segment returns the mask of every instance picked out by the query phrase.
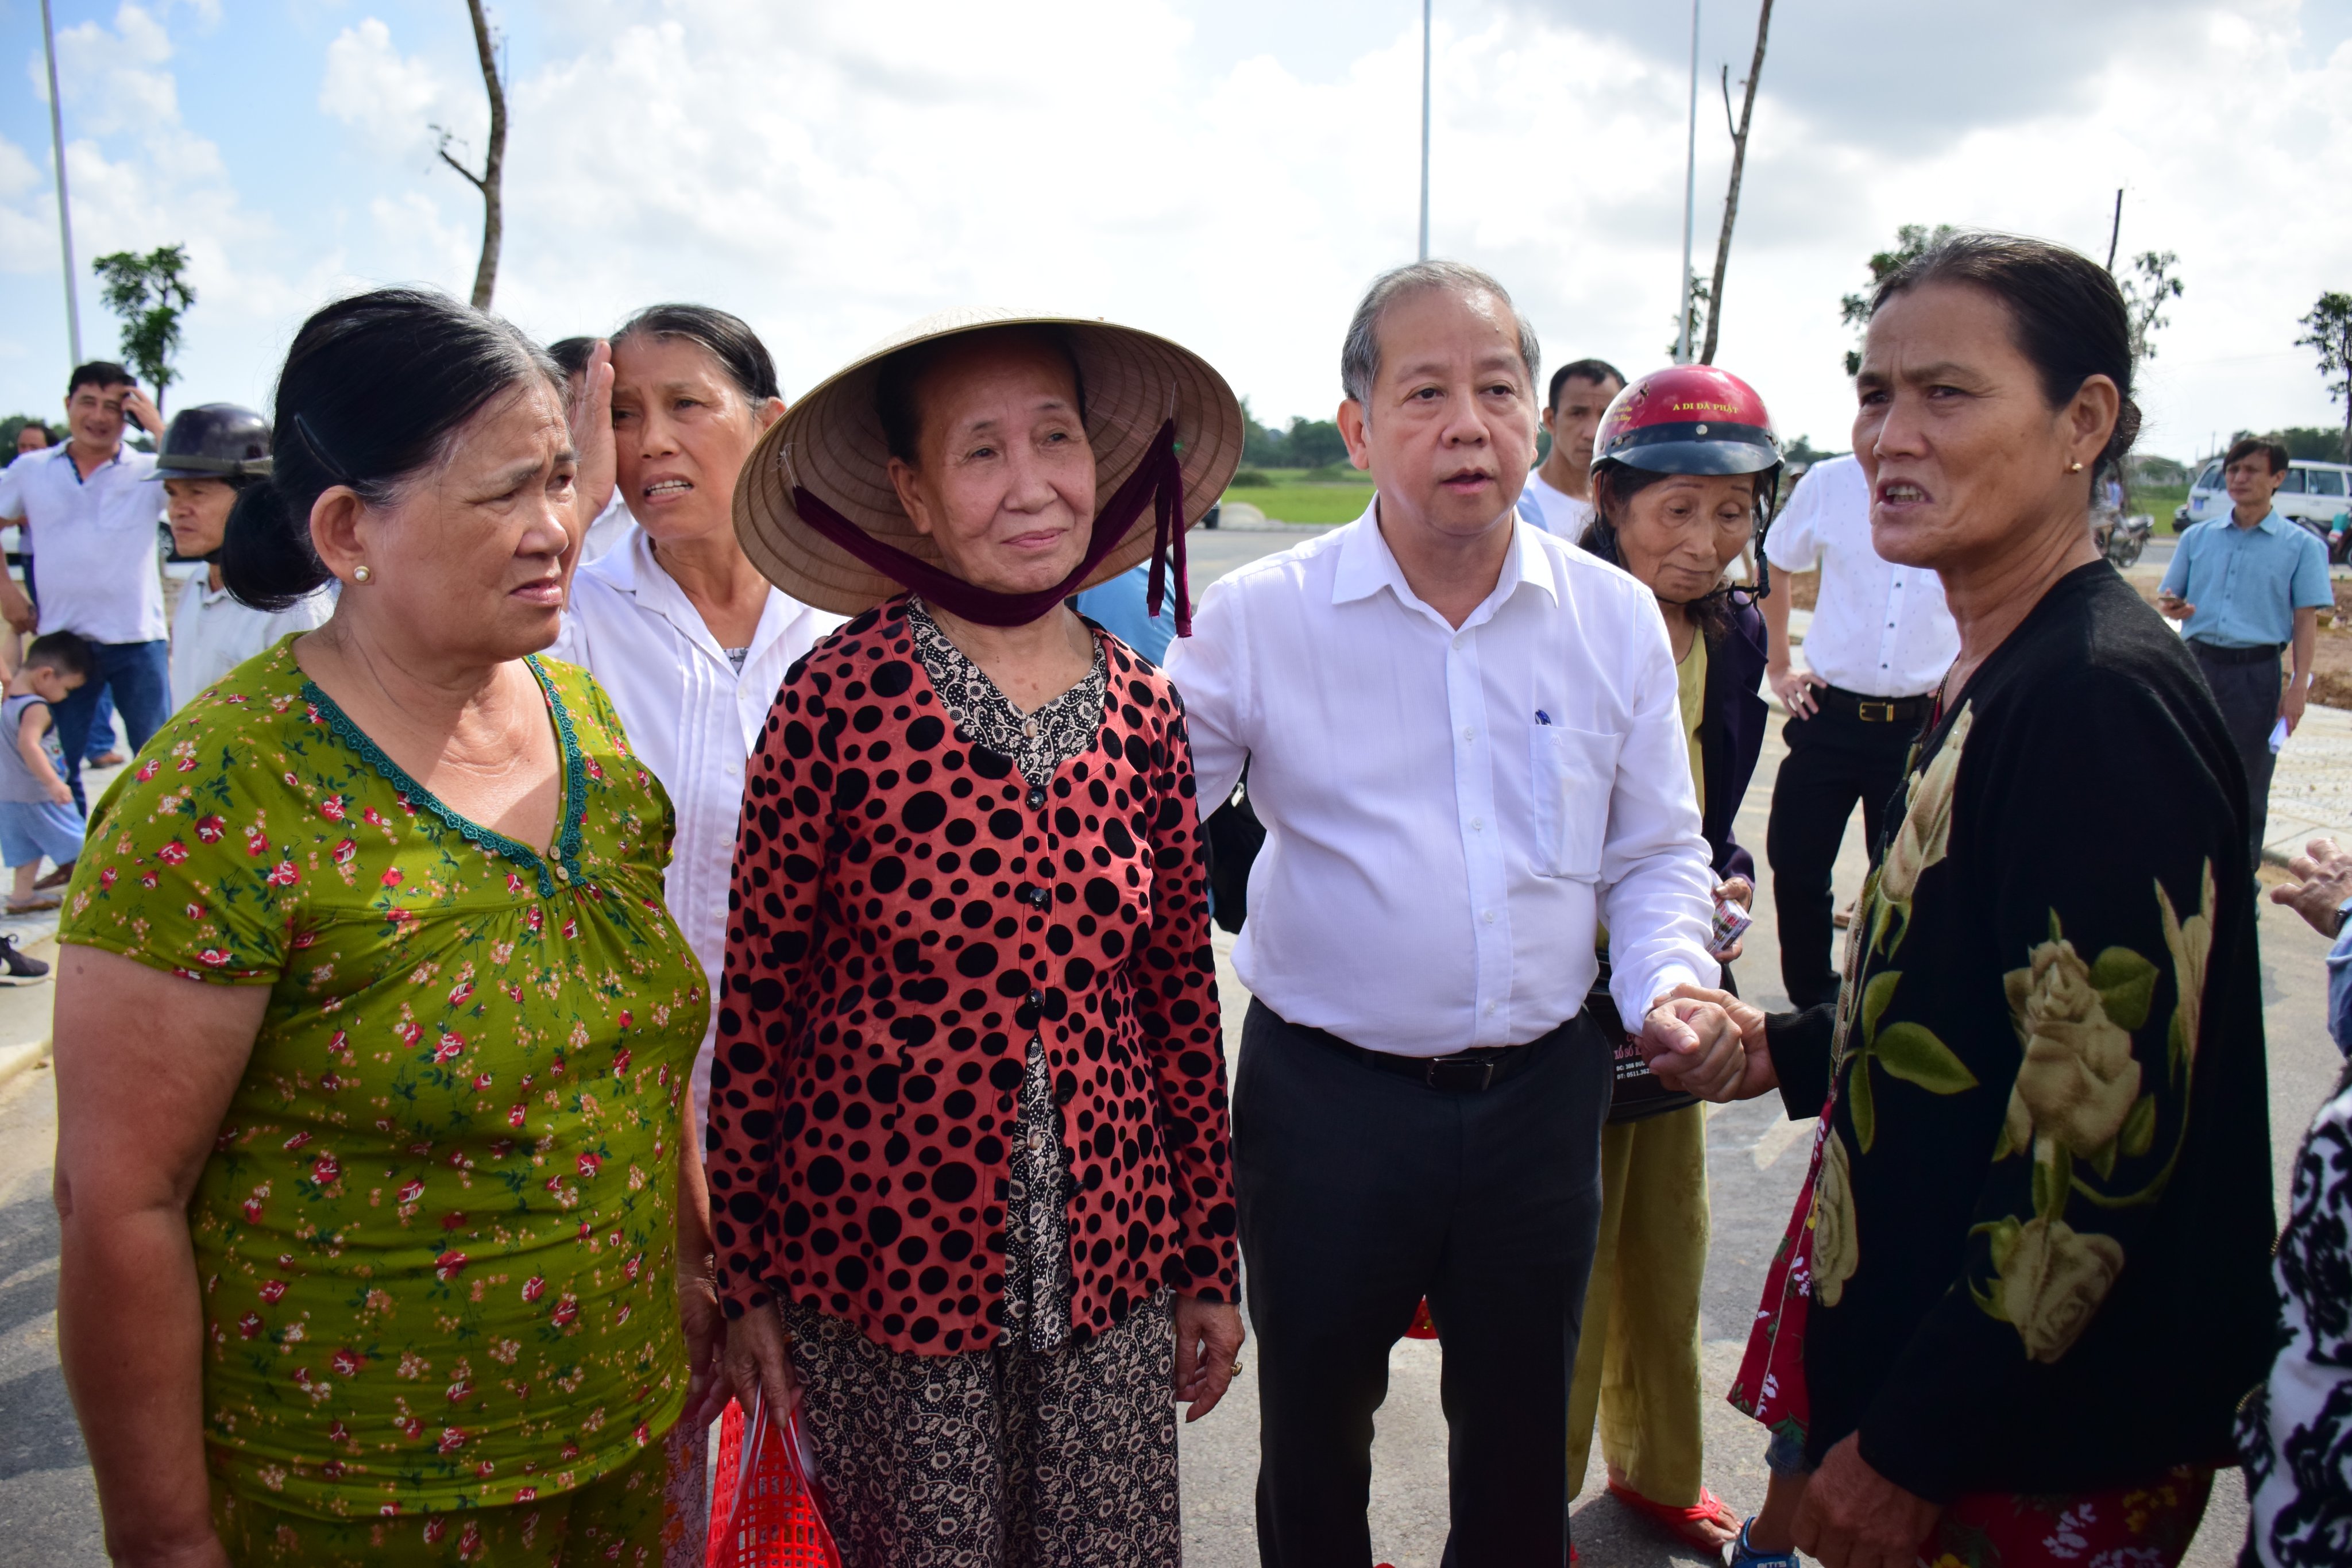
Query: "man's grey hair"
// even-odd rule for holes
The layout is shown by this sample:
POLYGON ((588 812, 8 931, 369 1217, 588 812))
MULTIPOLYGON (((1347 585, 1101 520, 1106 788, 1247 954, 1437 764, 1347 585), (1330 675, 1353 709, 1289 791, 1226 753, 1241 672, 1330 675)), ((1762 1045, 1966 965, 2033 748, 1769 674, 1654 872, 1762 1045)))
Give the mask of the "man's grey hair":
POLYGON ((1532 392, 1538 382, 1541 352, 1536 332, 1499 282, 1481 269, 1454 260, 1426 260, 1393 268, 1375 279, 1358 306, 1345 337, 1340 369, 1345 396, 1367 406, 1380 364, 1379 322, 1388 308, 1402 298, 1429 289, 1443 289, 1460 294, 1488 293, 1510 310, 1517 328, 1518 346, 1532 392))

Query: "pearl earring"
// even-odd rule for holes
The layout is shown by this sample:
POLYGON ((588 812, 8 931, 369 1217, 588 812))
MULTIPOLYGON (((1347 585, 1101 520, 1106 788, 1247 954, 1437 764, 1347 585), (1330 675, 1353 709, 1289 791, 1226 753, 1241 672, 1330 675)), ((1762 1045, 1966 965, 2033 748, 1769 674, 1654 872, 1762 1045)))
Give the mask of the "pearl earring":
POLYGON ((363 584, 369 582, 372 578, 372 571, 366 564, 362 564, 355 567, 353 573, 354 580, 363 584))

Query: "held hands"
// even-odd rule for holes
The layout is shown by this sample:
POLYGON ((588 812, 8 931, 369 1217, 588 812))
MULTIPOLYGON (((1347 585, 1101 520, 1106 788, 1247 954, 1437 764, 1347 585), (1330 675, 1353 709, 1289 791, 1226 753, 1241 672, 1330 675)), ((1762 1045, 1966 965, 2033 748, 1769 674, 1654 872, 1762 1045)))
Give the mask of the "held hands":
POLYGON ((1673 995, 1654 1003, 1634 1041, 1647 1066, 1668 1089, 1719 1102, 1732 1099, 1746 1073, 1745 1053, 1739 1029, 1722 1005, 1709 998, 1722 994, 1702 992, 1685 985, 1673 995))
POLYGON ((1687 984, 1679 986, 1673 994, 1675 998, 1712 1005, 1722 1009, 1738 1032, 1742 1058, 1739 1074, 1731 1092, 1724 1098, 1729 1100, 1746 1100, 1777 1090, 1779 1082, 1767 1041, 1764 1012, 1755 1005, 1724 991, 1687 984))
POLYGON ((1914 1568, 1919 1551, 1943 1510, 1940 1506, 1913 1494, 1877 1474, 1859 1455, 1857 1436, 1849 1436, 1831 1448, 1804 1490, 1791 1531, 1797 1546, 1831 1568, 1914 1568))
POLYGON ((1810 719, 1817 710, 1817 702, 1812 694, 1812 688, 1827 684, 1809 669, 1797 671, 1787 661, 1767 667, 1767 679, 1775 694, 1792 716, 1810 719))
POLYGON ((2297 882, 2271 889, 2271 901, 2291 907, 2325 937, 2336 936, 2336 910, 2352 893, 2352 852, 2347 852, 2331 839, 2323 837, 2308 842, 2305 854, 2292 858, 2288 869, 2297 882))
POLYGON ((1181 1294, 1173 1298, 1176 1342, 1173 1384, 1174 1400, 1190 1405, 1184 1420, 1189 1424, 1204 1416, 1221 1401, 1240 1364, 1238 1357, 1245 1335, 1238 1310, 1234 1305, 1206 1301, 1181 1294))

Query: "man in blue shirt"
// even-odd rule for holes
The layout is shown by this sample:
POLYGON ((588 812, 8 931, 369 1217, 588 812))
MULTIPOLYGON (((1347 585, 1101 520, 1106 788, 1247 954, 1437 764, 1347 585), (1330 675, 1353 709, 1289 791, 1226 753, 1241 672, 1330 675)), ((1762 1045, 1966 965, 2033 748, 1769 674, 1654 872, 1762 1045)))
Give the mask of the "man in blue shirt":
POLYGON ((2289 468, 2288 453, 2276 442, 2248 437, 2234 443, 2225 457, 2224 481, 2233 510, 2192 526, 2182 537, 2159 589, 2158 607, 2168 616, 2187 622, 2182 631, 2220 707, 2247 773, 2253 864, 2260 865, 2266 826, 2267 799, 2276 757, 2270 738, 2281 721, 2291 733, 2305 711, 2316 636, 2316 609, 2333 603, 2325 548, 2312 533, 2278 515, 2271 504, 2289 468), (2293 677, 2281 690, 2282 653, 2292 645, 2293 677))

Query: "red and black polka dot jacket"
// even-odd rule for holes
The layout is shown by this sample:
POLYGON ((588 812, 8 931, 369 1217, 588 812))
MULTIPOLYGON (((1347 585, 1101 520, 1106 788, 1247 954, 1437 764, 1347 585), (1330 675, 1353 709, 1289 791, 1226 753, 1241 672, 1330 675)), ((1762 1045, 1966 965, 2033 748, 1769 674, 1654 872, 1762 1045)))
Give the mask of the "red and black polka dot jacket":
POLYGON ((1104 633, 1109 691, 1096 743, 1034 787, 1000 753, 971 744, 955 726, 915 653, 902 596, 854 619, 787 673, 749 771, 736 861, 710 1094, 708 1161, 720 1293, 730 1317, 784 1297, 849 1321, 885 1347, 935 1355, 990 1346, 1002 1333, 1006 1186, 1027 1042, 1042 1031, 1073 1181, 1067 1215, 1075 1338, 1106 1330, 1162 1286, 1213 1300, 1237 1300, 1236 1214, 1231 1187, 1228 1104, 1191 756, 1179 699, 1171 682, 1104 633))

